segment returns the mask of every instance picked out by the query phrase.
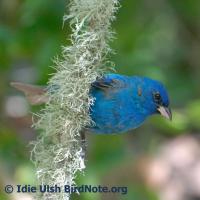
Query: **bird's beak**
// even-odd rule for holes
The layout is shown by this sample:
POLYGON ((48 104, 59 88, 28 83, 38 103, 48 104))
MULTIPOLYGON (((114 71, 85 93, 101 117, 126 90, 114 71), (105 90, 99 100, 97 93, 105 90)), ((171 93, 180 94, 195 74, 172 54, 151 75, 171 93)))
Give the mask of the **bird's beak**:
POLYGON ((162 116, 170 120, 171 122, 172 118, 172 113, 170 108, 162 106, 159 106, 158 109, 157 109, 162 116))

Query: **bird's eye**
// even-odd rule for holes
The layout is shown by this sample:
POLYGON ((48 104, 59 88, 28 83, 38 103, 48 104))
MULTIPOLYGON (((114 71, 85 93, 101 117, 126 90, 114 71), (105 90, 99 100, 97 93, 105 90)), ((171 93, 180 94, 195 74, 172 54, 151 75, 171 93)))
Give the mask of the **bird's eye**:
POLYGON ((155 99, 159 100, 161 97, 159 93, 155 93, 154 95, 155 99))
POLYGON ((157 103, 161 102, 161 97, 159 93, 157 92, 155 93, 154 94, 154 98, 157 103))

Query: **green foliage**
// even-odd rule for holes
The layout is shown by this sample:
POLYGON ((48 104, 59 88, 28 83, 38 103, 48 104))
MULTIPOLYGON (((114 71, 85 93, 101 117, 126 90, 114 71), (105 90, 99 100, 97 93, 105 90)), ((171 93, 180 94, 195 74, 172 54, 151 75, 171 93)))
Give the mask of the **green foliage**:
MULTIPOLYGON (((169 0, 159 1, 127 0, 121 2, 121 7, 117 15, 117 19, 114 23, 115 39, 110 44, 115 53, 110 59, 116 64, 116 71, 123 74, 148 76, 161 80, 167 86, 170 96, 173 114, 173 122, 169 122, 157 116, 147 122, 140 128, 130 133, 117 136, 105 136, 87 135, 88 147, 87 169, 84 177, 78 176, 77 180, 79 184, 89 183, 102 184, 126 185, 129 189, 128 195, 118 196, 114 199, 126 200, 139 199, 158 199, 136 179, 137 174, 133 170, 136 159, 153 152, 157 152, 159 147, 165 139, 172 139, 182 134, 199 134, 200 130, 199 121, 200 105, 199 101, 200 97, 199 89, 200 81, 200 64, 199 53, 200 42, 199 38, 200 32, 200 4, 199 0, 191 1, 186 0, 180 1, 169 0), (122 165, 126 170, 116 170, 122 165), (114 177, 119 177, 123 173, 123 179, 114 177), (104 180, 109 176, 109 180, 104 180)), ((17 70, 23 68, 30 68, 36 70, 36 77, 31 82, 44 85, 56 69, 48 67, 54 65, 52 59, 61 53, 60 45, 66 46, 70 44, 69 40, 71 31, 68 23, 63 24, 62 19, 66 1, 62 0, 57 1, 51 0, 36 0, 14 1, 0 0, 0 7, 0 159, 0 185, 2 189, 6 182, 1 177, 5 173, 8 179, 13 179, 16 183, 23 182, 32 182, 32 167, 30 167, 28 142, 38 134, 28 129, 30 119, 27 115, 24 119, 11 119, 5 112, 6 97, 16 93, 8 86, 10 80, 15 80, 17 70), (29 172, 30 174, 29 180, 23 180, 22 176, 29 172), (22 66, 24 61, 26 65, 22 66)), ((94 199, 89 193, 75 197, 82 200, 94 199)), ((103 198, 101 194, 96 199, 112 200, 111 194, 103 198)), ((10 199, 1 192, 0 199, 10 199)), ((19 79, 24 80, 23 74, 19 79)), ((109 62, 105 67, 110 67, 109 62)), ((94 76, 88 83, 96 77, 94 76)))

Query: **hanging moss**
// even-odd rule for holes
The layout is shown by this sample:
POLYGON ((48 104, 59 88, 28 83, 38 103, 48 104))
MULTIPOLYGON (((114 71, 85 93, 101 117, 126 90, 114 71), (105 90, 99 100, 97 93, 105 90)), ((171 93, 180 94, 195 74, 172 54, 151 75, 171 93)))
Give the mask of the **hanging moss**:
MULTIPOLYGON (((37 141, 33 142, 32 159, 35 164, 37 172, 38 184, 57 185, 61 187, 65 185, 70 185, 75 184, 76 172, 83 171, 85 167, 84 160, 81 155, 83 150, 81 146, 80 135, 80 131, 86 126, 91 124, 92 122, 88 113, 90 105, 94 103, 94 99, 89 96, 90 85, 97 77, 102 75, 108 69, 104 67, 113 65, 107 60, 107 56, 111 51, 108 42, 112 39, 113 33, 110 28, 111 22, 115 19, 114 14, 118 7, 118 0, 71 0, 69 4, 69 14, 64 16, 64 21, 69 20, 72 31, 71 38, 71 46, 63 46, 62 51, 62 58, 55 61, 55 65, 56 73, 49 79, 48 87, 51 88, 56 85, 57 89, 49 93, 49 101, 44 108, 39 114, 39 121, 33 125, 40 130, 41 134, 37 141)), ((70 194, 62 193, 50 193, 38 194, 38 199, 49 199, 56 200, 69 199, 70 194)))

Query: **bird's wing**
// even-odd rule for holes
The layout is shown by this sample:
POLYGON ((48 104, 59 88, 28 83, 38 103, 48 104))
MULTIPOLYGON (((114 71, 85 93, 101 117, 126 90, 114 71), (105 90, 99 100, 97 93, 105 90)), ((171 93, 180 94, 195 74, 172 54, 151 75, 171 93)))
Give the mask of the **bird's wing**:
POLYGON ((105 90, 103 91, 110 89, 124 88, 126 84, 121 80, 115 78, 107 77, 103 77, 101 78, 97 78, 97 80, 96 81, 92 83, 92 88, 100 89, 101 90, 105 90))
POLYGON ((46 94, 47 90, 43 87, 31 85, 30 84, 26 84, 18 82, 11 82, 10 85, 17 89, 18 89, 18 90, 23 92, 30 103, 30 104, 35 105, 39 105, 47 102, 49 98, 48 97, 46 94))

